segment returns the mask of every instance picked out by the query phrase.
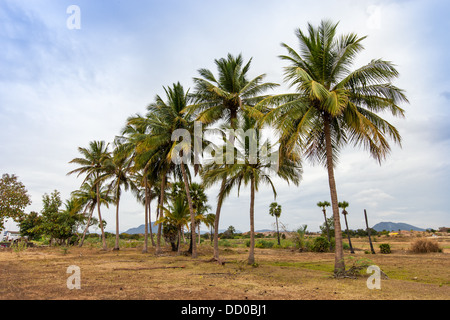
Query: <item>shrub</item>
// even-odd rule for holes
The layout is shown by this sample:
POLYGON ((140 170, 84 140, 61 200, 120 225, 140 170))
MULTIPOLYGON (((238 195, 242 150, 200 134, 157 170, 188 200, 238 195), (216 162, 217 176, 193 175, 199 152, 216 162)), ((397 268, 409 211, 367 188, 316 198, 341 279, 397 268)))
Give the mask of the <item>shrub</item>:
POLYGON ((379 245, 380 251, 383 254, 389 254, 391 253, 391 249, 389 244, 385 243, 379 245))
POLYGON ((442 252, 442 250, 439 246, 437 242, 428 240, 426 239, 419 239, 414 242, 411 246, 411 251, 414 253, 421 253, 438 252, 442 252))
POLYGON ((324 237, 320 236, 313 240, 312 245, 310 249, 314 252, 328 252, 329 250, 330 244, 328 240, 324 237))
POLYGON ((256 248, 272 248, 274 245, 274 243, 270 241, 262 240, 258 240, 255 245, 256 248))

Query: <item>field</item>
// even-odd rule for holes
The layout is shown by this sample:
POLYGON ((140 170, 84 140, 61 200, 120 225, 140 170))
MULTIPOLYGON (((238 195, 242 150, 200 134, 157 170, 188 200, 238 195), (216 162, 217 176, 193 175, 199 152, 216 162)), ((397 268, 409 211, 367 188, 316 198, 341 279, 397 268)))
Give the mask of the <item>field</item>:
POLYGON ((199 258, 194 260, 186 255, 177 255, 166 247, 163 255, 155 256, 152 247, 147 254, 141 254, 141 247, 123 248, 119 251, 103 251, 91 243, 82 248, 74 247, 4 248, 0 250, 0 299, 39 300, 43 299, 58 300, 198 300, 379 300, 448 300, 450 296, 450 237, 439 238, 439 244, 443 250, 439 253, 413 254, 408 250, 412 241, 417 238, 400 238, 380 239, 375 242, 376 255, 366 254, 369 245, 366 239, 353 239, 353 246, 357 249, 355 255, 345 251, 347 268, 362 262, 378 266, 389 277, 381 279, 381 290, 367 288, 368 274, 364 271, 356 278, 337 279, 333 277, 334 253, 299 252, 292 248, 256 248, 256 264, 252 266, 246 264, 248 250, 240 239, 236 245, 229 239, 227 245, 221 247, 221 256, 225 263, 221 265, 211 261, 212 249, 208 241, 199 246, 199 258), (67 279, 71 276, 66 269, 73 265, 80 267, 81 289, 68 290, 67 279), (378 244, 382 242, 391 244, 392 254, 379 254, 378 244))

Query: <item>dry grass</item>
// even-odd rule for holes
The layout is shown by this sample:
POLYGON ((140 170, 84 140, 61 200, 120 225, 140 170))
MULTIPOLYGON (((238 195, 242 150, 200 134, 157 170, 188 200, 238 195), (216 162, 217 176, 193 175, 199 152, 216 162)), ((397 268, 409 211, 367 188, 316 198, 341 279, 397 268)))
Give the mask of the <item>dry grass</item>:
POLYGON ((134 299, 157 300, 323 300, 350 299, 368 300, 425 299, 450 299, 450 253, 412 254, 395 248, 390 255, 365 255, 361 249, 353 256, 346 254, 347 267, 362 259, 370 259, 369 263, 377 265, 389 276, 389 280, 382 280, 382 290, 369 290, 366 285, 367 275, 352 279, 333 279, 334 254, 328 253, 301 253, 287 249, 256 249, 257 266, 247 266, 246 261, 248 251, 244 248, 224 249, 220 254, 226 262, 223 266, 208 260, 213 256, 210 245, 201 245, 198 259, 194 260, 187 256, 177 256, 169 251, 158 257, 152 252, 142 255, 140 248, 106 252, 92 248, 71 248, 67 251, 57 248, 32 248, 19 252, 9 249, 0 250, 0 299, 16 299, 25 300, 34 299, 91 300, 104 299, 125 300, 134 299), (78 265, 81 270, 81 290, 68 290, 66 283, 69 276, 66 272, 69 265, 78 265))

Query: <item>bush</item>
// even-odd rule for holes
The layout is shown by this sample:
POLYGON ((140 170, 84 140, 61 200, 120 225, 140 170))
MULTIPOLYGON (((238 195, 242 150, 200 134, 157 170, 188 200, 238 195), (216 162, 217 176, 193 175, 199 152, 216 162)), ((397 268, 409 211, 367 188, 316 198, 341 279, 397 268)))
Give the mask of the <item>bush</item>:
POLYGON ((390 254, 391 252, 391 250, 390 245, 385 243, 386 244, 381 244, 379 245, 380 251, 383 254, 390 254))
POLYGON ((330 247, 330 242, 324 237, 320 236, 316 238, 313 241, 310 249, 314 252, 328 252, 330 247))
POLYGON ((270 241, 262 240, 258 240, 255 245, 256 248, 272 248, 274 245, 274 243, 270 241))
POLYGON ((437 242, 432 241, 425 239, 419 239, 414 242, 411 246, 411 251, 414 253, 423 253, 438 252, 442 252, 442 250, 439 246, 437 242))

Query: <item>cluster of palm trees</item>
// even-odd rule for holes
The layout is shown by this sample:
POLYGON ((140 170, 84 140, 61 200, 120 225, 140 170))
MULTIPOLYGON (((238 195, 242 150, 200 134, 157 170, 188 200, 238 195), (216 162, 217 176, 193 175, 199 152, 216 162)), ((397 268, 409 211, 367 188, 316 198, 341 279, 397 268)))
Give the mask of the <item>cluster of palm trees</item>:
MULTIPOLYGON (((389 138, 400 144, 402 139, 396 128, 377 114, 384 111, 400 117, 405 115, 399 104, 407 101, 404 91, 391 84, 399 75, 392 62, 377 59, 355 70, 351 69, 357 55, 363 48, 362 42, 365 38, 352 33, 338 36, 336 32, 338 24, 324 20, 316 27, 309 23, 306 33, 299 29, 295 32, 300 45, 298 51, 286 44, 281 44, 287 53, 279 57, 287 62, 284 72, 286 83, 293 89, 290 93, 271 95, 267 93, 279 84, 264 82, 265 74, 249 79, 251 60, 245 62, 241 54, 215 60, 217 75, 207 69, 198 70, 199 76, 194 78, 194 91, 186 90, 179 82, 164 88, 165 97, 156 96, 155 101, 149 105, 147 114, 129 117, 121 135, 114 140, 114 150, 110 155, 104 142, 91 142, 89 149, 79 148, 84 157, 71 160, 81 166, 70 173, 86 174, 85 183, 90 181, 98 197, 90 206, 92 212, 95 203, 98 209, 100 225, 104 239, 100 208, 101 181, 108 180, 117 209, 117 229, 120 194, 124 188, 141 194, 145 208, 146 225, 150 222, 150 200, 158 197, 157 216, 161 222, 183 204, 174 200, 168 208, 165 194, 167 186, 180 181, 184 186, 186 205, 181 211, 188 212, 191 232, 192 257, 197 257, 196 238, 196 215, 191 190, 194 175, 200 175, 202 187, 207 188, 215 184, 220 185, 215 211, 214 232, 214 259, 219 260, 218 234, 221 209, 224 201, 235 186, 239 191, 242 185, 250 187, 250 220, 251 240, 248 263, 254 263, 254 212, 255 194, 263 183, 270 185, 276 197, 276 189, 272 180, 275 175, 297 186, 301 179, 303 158, 322 165, 327 169, 336 237, 335 272, 345 271, 336 184, 334 172, 341 150, 347 143, 365 147, 375 159, 381 162, 390 152, 389 138), (192 164, 198 140, 174 141, 172 134, 177 130, 184 130, 195 136, 195 122, 217 130, 223 139, 215 148, 214 157, 192 164), (276 141, 270 140, 262 141, 261 130, 268 127, 276 133, 276 141), (250 131, 245 137, 225 134, 228 130, 250 131), (249 157, 253 142, 256 142, 256 153, 249 157), (277 160, 276 167, 270 161, 275 155, 277 160), (234 156, 235 162, 225 161, 234 156)), ((160 222, 155 247, 156 254, 161 252, 161 226, 160 222)), ((201 143, 206 143, 206 137, 202 136, 201 143)))

